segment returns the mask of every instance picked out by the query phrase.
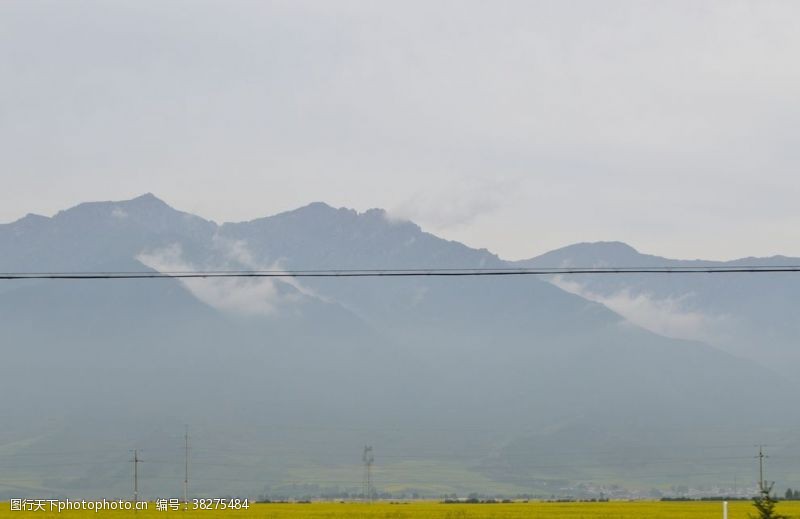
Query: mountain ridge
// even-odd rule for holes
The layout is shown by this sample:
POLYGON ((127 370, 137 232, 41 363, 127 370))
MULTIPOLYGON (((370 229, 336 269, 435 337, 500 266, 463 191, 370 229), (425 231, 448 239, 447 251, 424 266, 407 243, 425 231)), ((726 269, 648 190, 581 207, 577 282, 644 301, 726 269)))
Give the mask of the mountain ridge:
MULTIPOLYGON (((253 224, 272 219, 295 218, 302 215, 311 215, 323 217, 342 216, 386 221, 388 223, 412 227, 419 231, 426 232, 417 224, 410 220, 393 218, 383 208, 371 208, 360 212, 353 208, 333 206, 323 201, 314 201, 300 207, 246 220, 217 223, 192 213, 179 210, 150 192, 128 199, 83 202, 71 207, 57 211, 53 216, 30 213, 13 221, 0 224, 0 229, 8 229, 18 225, 37 225, 52 220, 77 213, 85 212, 100 213, 107 212, 111 213, 115 208, 139 210, 156 210, 177 215, 184 215, 220 227, 253 224)), ((615 240, 600 240, 596 241, 574 243, 522 260, 501 260, 512 264, 544 266, 544 261, 578 252, 590 252, 601 258, 607 258, 609 251, 613 252, 612 256, 623 256, 640 259, 645 258, 649 261, 678 262, 688 264, 737 264, 754 260, 765 261, 791 260, 800 263, 800 258, 778 254, 769 256, 750 256, 725 260, 695 258, 691 259, 686 258, 680 259, 644 253, 626 242, 615 240)), ((475 250, 489 252, 486 248, 471 248, 475 250)), ((561 265, 549 264, 548 267, 557 267, 561 265)))
MULTIPOLYGON (((104 280, 74 282, 28 281, 2 286, 0 304, 6 362, 0 368, 0 390, 9 394, 25 383, 33 384, 27 399, 5 401, 0 408, 24 433, 0 429, 0 434, 17 439, 32 438, 19 454, 34 454, 39 449, 68 451, 83 448, 81 434, 96 440, 127 434, 133 439, 150 437, 169 422, 204 424, 207 442, 223 447, 227 438, 247 437, 243 448, 269 463, 256 469, 248 492, 260 492, 264 484, 287 489, 289 473, 349 463, 352 446, 379 442, 403 455, 420 451, 453 452, 471 461, 458 470, 503 482, 525 477, 542 492, 549 488, 541 478, 588 477, 579 467, 543 474, 513 463, 503 475, 491 469, 530 438, 545 437, 556 445, 562 429, 565 450, 588 422, 589 432, 624 442, 638 434, 662 444, 669 427, 682 431, 681 447, 709 442, 721 425, 733 428, 729 441, 742 443, 795 426, 795 415, 778 412, 791 400, 792 386, 769 370, 701 342, 664 337, 636 325, 608 307, 535 277, 457 278, 216 279, 104 280), (60 416, 55 426, 38 419, 34 409, 47 409, 60 416), (224 420, 209 420, 207 409, 224 410, 224 420), (309 458, 298 462, 288 453, 301 448, 309 458), (273 428, 277 424, 299 433, 283 435, 273 428), (756 387, 740 383, 753 377, 763 380, 756 387), (105 420, 108 424, 94 432, 86 427, 105 420)), ((510 265, 492 253, 436 237, 412 223, 390 221, 382 210, 359 212, 318 203, 252 221, 218 225, 173 209, 149 195, 130 205, 112 202, 79 206, 66 218, 40 220, 45 229, 17 235, 0 226, 1 270, 132 269, 183 270, 229 267, 241 269, 495 267, 510 265)), ((111 469, 78 474, 93 484, 86 494, 124 495, 128 479, 111 469)), ((75 487, 76 478, 66 471, 48 475, 42 489, 75 487)))
MULTIPOLYGON (((584 276, 564 275, 548 277, 549 281, 575 294, 606 305, 630 320, 662 335, 702 340, 733 354, 767 366, 788 376, 800 366, 800 350, 795 343, 800 329, 794 316, 800 313, 796 295, 800 289, 800 281, 792 273, 718 274, 695 274, 677 277, 669 274, 641 274, 622 276, 584 276)), ((632 248, 609 247, 605 241, 564 247, 514 264, 521 267, 567 266, 674 267, 697 266, 750 266, 755 265, 800 266, 800 259, 781 255, 766 257, 750 257, 724 261, 698 260, 678 260, 640 253, 632 248), (619 264, 620 250, 624 252, 627 264, 619 264)))

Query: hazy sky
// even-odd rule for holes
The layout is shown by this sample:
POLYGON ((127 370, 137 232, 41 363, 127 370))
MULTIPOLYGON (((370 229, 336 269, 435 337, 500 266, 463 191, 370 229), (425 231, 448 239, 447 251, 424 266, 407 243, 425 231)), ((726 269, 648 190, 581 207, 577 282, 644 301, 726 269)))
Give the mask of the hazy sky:
POLYGON ((509 259, 528 257, 575 241, 625 240, 643 251, 677 257, 727 258, 781 253, 800 256, 800 1, 752 1, 417 1, 107 1, 103 2, 6 0, 0 2, 0 222, 12 221, 31 211, 48 215, 82 201, 130 198, 149 190, 175 207, 219 221, 242 220, 272 214, 318 200, 362 210, 380 206, 444 237, 487 248, 509 259))

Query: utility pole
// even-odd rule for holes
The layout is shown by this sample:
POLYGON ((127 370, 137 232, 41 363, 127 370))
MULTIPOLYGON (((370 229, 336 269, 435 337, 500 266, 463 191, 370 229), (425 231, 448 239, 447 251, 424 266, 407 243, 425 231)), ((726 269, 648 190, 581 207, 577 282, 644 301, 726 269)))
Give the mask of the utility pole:
POLYGON ((183 488, 184 492, 184 501, 185 509, 188 509, 188 490, 189 468, 189 440, 188 425, 186 425, 185 430, 185 434, 184 438, 185 442, 185 475, 183 488))
POLYGON ((132 462, 134 466, 134 503, 138 503, 138 465, 141 461, 138 456, 138 449, 133 449, 134 456, 132 462))
POLYGON ((372 502, 372 467, 374 460, 373 450, 372 446, 365 446, 363 451, 362 460, 364 464, 364 470, 365 468, 363 485, 364 502, 372 502))
POLYGON ((759 445, 758 460, 759 458, 759 489, 762 494, 765 488, 764 483, 764 477, 763 460, 768 457, 763 452, 763 445, 759 445))

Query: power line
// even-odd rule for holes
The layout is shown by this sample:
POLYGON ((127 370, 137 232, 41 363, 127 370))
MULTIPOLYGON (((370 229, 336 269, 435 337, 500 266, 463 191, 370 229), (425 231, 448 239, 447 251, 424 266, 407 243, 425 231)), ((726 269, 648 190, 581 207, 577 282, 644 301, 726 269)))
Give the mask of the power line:
MULTIPOLYGON (((728 466, 732 464, 742 465, 745 460, 751 460, 754 456, 700 457, 650 458, 637 456, 630 459, 624 460, 595 461, 583 463, 579 462, 557 463, 516 463, 513 468, 524 469, 568 469, 575 468, 579 469, 604 468, 641 468, 645 466, 660 465, 687 465, 691 464, 718 465, 728 466)), ((402 463, 406 461, 435 461, 449 465, 473 465, 485 469, 503 469, 511 467, 508 463, 500 463, 496 461, 484 462, 485 457, 479 456, 456 456, 445 457, 433 455, 429 456, 407 455, 388 455, 383 457, 394 463, 402 463)), ((6 469, 20 470, 24 469, 81 466, 106 466, 115 465, 117 460, 100 462, 86 461, 72 463, 38 464, 26 464, 4 465, 6 469)), ((246 469, 259 470, 263 468, 256 460, 252 463, 230 462, 199 462, 193 461, 193 465, 208 467, 224 467, 242 470, 246 469)), ((148 464, 178 466, 182 460, 152 459, 148 458, 148 464)), ((800 460, 800 456, 785 455, 779 458, 784 461, 800 460)), ((300 461, 311 463, 318 461, 312 458, 308 458, 300 461)), ((765 459, 769 457, 764 455, 765 459)))
POLYGON ((523 268, 463 269, 436 268, 428 269, 330 269, 308 270, 217 270, 158 272, 114 271, 94 272, 12 272, 0 273, 0 280, 86 280, 115 279, 196 279, 219 278, 314 278, 365 277, 459 277, 532 275, 536 276, 594 274, 614 275, 631 274, 729 274, 752 273, 800 273, 800 265, 771 266, 767 265, 749 265, 747 266, 697 266, 611 267, 523 268))

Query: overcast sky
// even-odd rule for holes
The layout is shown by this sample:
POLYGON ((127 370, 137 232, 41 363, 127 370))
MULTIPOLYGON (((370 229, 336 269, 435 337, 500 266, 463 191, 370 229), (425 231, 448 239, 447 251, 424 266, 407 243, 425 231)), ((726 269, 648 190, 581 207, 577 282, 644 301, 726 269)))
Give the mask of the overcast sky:
POLYGON ((264 216, 319 200, 360 210, 380 206, 444 237, 487 248, 509 259, 529 257, 576 241, 623 240, 644 251, 673 257, 718 259, 779 253, 800 256, 800 2, 758 1, 424 1, 112 1, 101 2, 5 0, 0 3, 0 222, 10 222, 30 212, 49 215, 82 201, 130 198, 149 190, 175 207, 221 222, 264 216))

